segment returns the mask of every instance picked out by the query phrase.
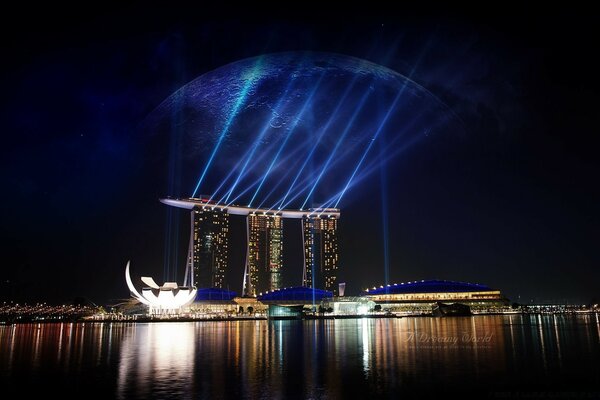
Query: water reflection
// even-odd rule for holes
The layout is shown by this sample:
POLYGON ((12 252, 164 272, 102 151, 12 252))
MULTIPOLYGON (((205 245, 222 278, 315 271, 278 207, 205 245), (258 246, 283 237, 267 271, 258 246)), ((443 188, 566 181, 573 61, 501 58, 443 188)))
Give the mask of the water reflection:
POLYGON ((370 336, 371 327, 369 325, 370 319, 361 319, 362 331, 362 341, 363 363, 363 369, 367 377, 370 368, 369 365, 369 351, 370 351, 369 347, 371 339, 370 336))
POLYGON ((0 382, 6 388, 22 394, 39 389, 95 394, 111 398, 353 398, 360 396, 378 397, 393 394, 432 396, 441 391, 463 391, 467 386, 471 392, 486 395, 490 392, 512 390, 589 390, 600 377, 600 322, 597 315, 571 316, 528 316, 513 315, 442 319, 430 318, 370 319, 307 321, 251 321, 133 324, 35 324, 0 327, 0 382), (34 382, 35 386, 17 386, 19 382, 34 382))
POLYGON ((195 345, 194 326, 186 323, 156 323, 158 324, 134 325, 125 337, 120 354, 118 381, 118 398, 128 398, 132 393, 143 397, 158 396, 162 394, 181 397, 191 393, 194 368, 194 351, 195 345))

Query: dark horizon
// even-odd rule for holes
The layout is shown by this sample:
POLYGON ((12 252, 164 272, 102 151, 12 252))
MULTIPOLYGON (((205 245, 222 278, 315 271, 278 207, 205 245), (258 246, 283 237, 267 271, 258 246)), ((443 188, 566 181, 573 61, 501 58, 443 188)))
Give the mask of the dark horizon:
MULTIPOLYGON (((1 238, 3 300, 63 302, 82 296, 102 305, 129 295, 124 279, 125 262, 132 260, 132 273, 161 279, 177 270, 177 280, 182 279, 186 253, 189 215, 181 210, 170 212, 158 201, 159 197, 190 197, 205 160, 198 160, 198 167, 180 174, 173 173, 172 132, 153 136, 141 127, 162 102, 187 83, 228 63, 263 54, 297 51, 327 52, 365 59, 410 77, 442 100, 459 116, 465 128, 438 136, 395 160, 385 171, 350 191, 341 204, 340 234, 341 276, 350 295, 386 282, 385 263, 389 263, 388 283, 435 279, 481 283, 500 290, 514 302, 598 302, 600 224, 596 119, 598 61, 593 57, 595 23, 592 16, 570 13, 505 10, 483 17, 457 11, 443 15, 412 10, 402 15, 355 15, 273 19, 213 18, 190 13, 132 6, 115 13, 105 9, 76 19, 15 16, 17 24, 1 27, 5 61, 2 66, 4 140, 1 161, 4 184, 1 238)), ((234 220, 232 264, 228 285, 240 294, 244 254, 242 223, 234 220)), ((300 247, 283 248, 289 266, 286 284, 293 284, 300 247)), ((207 181, 209 191, 219 182, 207 181)))

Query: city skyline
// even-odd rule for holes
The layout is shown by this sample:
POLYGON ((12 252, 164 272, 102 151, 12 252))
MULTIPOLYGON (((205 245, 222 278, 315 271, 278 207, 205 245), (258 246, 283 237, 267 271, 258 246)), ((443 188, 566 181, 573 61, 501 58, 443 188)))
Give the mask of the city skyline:
POLYGON ((6 398, 233 399, 600 398, 600 251, 600 156, 600 136, 596 133, 600 62, 597 56, 598 16, 579 5, 416 3, 312 8, 309 4, 284 4, 285 12, 252 4, 240 11, 211 4, 133 2, 71 5, 11 3, 0 29, 3 142, 0 148, 0 180, 3 184, 0 212, 0 385, 6 398))
MULTIPOLYGON (((151 125, 164 101, 176 106, 177 95, 191 94, 189 83, 226 66, 269 54, 313 52, 338 55, 336 60, 363 60, 409 78, 447 106, 416 96, 414 103, 433 107, 416 122, 410 101, 402 104, 409 111, 395 115, 391 123, 398 131, 385 130, 369 148, 368 139, 376 130, 368 122, 384 120, 392 97, 377 98, 376 93, 387 88, 379 85, 363 96, 369 82, 360 82, 361 92, 351 92, 330 133, 322 134, 331 112, 343 98, 345 85, 331 86, 315 72, 300 99, 332 93, 317 99, 312 118, 299 118, 299 130, 285 143, 270 130, 296 121, 275 118, 241 119, 232 139, 225 138, 197 192, 224 198, 233 187, 228 203, 248 188, 238 204, 270 207, 286 195, 312 146, 322 136, 322 146, 304 168, 294 186, 300 194, 288 207, 320 207, 336 195, 345 217, 338 230, 340 280, 352 294, 374 285, 421 279, 440 279, 487 283, 517 302, 588 302, 597 297, 598 188, 594 184, 600 169, 595 151, 598 139, 594 133, 597 62, 591 57, 593 22, 589 16, 551 13, 542 19, 537 10, 505 11, 483 17, 464 13, 426 18, 416 11, 400 15, 254 22, 186 16, 179 11, 145 10, 147 17, 132 25, 141 10, 132 6, 118 16, 106 10, 77 21, 59 17, 56 23, 34 17, 4 35, 7 62, 2 65, 2 80, 6 93, 1 113, 6 122, 1 171, 5 192, 2 214, 3 294, 30 301, 66 302, 81 296, 103 304, 128 296, 122 284, 122 265, 131 258, 136 272, 183 282, 189 250, 190 214, 163 207, 157 198, 192 196, 223 125, 194 124, 179 113, 162 112, 160 125, 151 125), (188 142, 183 125, 207 130, 207 142, 188 142), (429 117, 441 110, 452 115, 452 124, 431 124, 429 117), (399 153, 382 167, 375 163, 390 147, 399 153), (350 122, 361 129, 344 132, 350 122), (360 172, 373 166, 371 174, 364 178, 360 172), (353 109, 365 110, 353 121, 353 109), (264 121, 273 122, 262 136, 264 121), (162 129, 162 133, 145 129, 150 125, 162 129), (269 143, 268 151, 252 144, 269 143), (370 151, 361 165, 361 156, 366 148, 370 151), (284 183, 270 195, 279 179, 284 183)), ((302 283, 302 226, 294 220, 282 248, 282 287, 302 283), (285 271, 299 272, 289 281, 285 271)), ((228 248, 244 248, 245 220, 230 218, 228 248)), ((243 277, 245 252, 230 252, 231 277, 243 277)), ((272 106, 278 106, 279 94, 296 92, 300 86, 277 85, 272 106)), ((224 113, 237 104, 233 96, 222 103, 224 113)), ((220 284, 239 290, 242 278, 220 284)), ((229 95, 214 90, 209 98, 229 95)), ((303 102, 292 105, 302 111, 303 102)))

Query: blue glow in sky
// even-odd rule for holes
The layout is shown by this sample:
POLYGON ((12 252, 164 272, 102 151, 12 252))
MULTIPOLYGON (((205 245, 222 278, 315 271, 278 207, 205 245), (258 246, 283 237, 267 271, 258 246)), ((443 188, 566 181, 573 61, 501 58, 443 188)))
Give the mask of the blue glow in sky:
POLYGON ((191 194, 196 197, 200 190, 211 193, 213 199, 220 192, 219 202, 254 205, 258 204, 272 208, 296 207, 303 208, 319 204, 335 193, 342 193, 334 204, 338 206, 356 173, 370 153, 370 148, 383 131, 392 137, 400 126, 414 125, 414 114, 427 116, 405 136, 409 138, 439 130, 439 122, 447 113, 440 101, 427 90, 392 70, 360 59, 327 53, 283 53, 266 55, 226 65, 191 82, 179 91, 177 103, 168 99, 156 113, 160 115, 173 107, 179 107, 185 121, 182 127, 186 136, 186 158, 192 161, 190 169, 198 168, 202 170, 191 194), (294 161, 302 160, 301 164, 290 171, 290 164, 277 162, 290 158, 293 153, 294 161), (266 184, 270 191, 261 191, 266 184))

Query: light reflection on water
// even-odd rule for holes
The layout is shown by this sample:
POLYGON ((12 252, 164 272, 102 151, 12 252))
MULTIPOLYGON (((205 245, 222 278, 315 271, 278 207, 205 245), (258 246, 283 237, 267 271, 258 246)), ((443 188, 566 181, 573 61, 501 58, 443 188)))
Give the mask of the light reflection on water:
POLYGON ((193 325, 185 323, 161 323, 143 327, 133 325, 124 340, 119 357, 119 364, 117 388, 119 398, 126 398, 128 391, 134 390, 139 396, 147 398, 153 394, 172 389, 171 395, 182 396, 186 393, 191 393, 191 377, 194 371, 195 341, 193 325))
POLYGON ((5 389, 22 394, 44 389, 45 393, 59 392, 65 394, 88 393, 114 398, 353 398, 358 396, 383 397, 390 395, 433 395, 442 391, 469 391, 479 395, 510 390, 590 391, 600 378, 600 322, 597 315, 567 316, 529 316, 511 315, 443 318, 362 319, 307 321, 246 321, 134 324, 28 324, 0 327, 0 382, 5 389), (23 381, 31 384, 19 386, 23 381))

